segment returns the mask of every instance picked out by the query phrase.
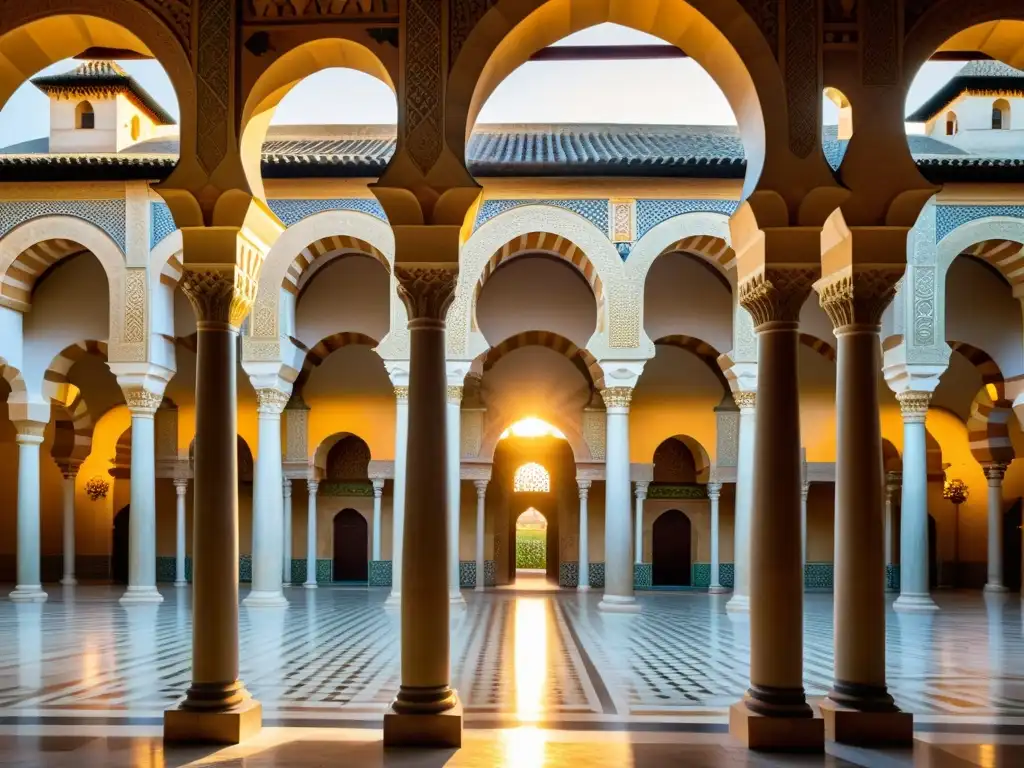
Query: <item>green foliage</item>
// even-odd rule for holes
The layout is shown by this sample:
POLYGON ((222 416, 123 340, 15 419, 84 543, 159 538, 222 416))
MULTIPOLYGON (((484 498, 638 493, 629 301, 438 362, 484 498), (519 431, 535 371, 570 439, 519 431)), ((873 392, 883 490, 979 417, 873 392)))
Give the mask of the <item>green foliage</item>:
POLYGON ((530 530, 518 530, 516 534, 516 568, 523 569, 546 569, 546 531, 530 530))

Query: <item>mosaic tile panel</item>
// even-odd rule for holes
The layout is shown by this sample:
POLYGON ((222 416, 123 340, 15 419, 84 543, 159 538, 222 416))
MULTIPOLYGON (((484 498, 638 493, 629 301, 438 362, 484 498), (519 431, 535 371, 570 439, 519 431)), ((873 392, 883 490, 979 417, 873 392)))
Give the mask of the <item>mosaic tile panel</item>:
POLYGON ((600 230, 606 234, 609 230, 609 208, 608 199, 502 199, 500 200, 486 200, 480 208, 477 217, 475 228, 478 228, 491 219, 500 214, 518 207, 529 205, 542 205, 562 208, 574 212, 591 222, 600 230))
POLYGON ((169 207, 165 203, 159 202, 152 202, 151 206, 150 247, 153 248, 166 237, 173 233, 177 229, 169 207))
MULTIPOLYGON (((331 583, 331 578, 333 561, 329 559, 317 559, 316 564, 316 582, 319 584, 327 584, 331 583)), ((292 559, 292 576, 291 583, 297 585, 305 583, 307 574, 307 564, 305 559, 292 559)))
MULTIPOLYGON (((578 570, 579 566, 577 561, 564 561, 560 563, 559 574, 559 586, 575 588, 579 585, 578 577, 579 579, 578 570)), ((604 563, 597 563, 591 562, 589 565, 589 583, 592 588, 603 588, 605 579, 604 570, 604 563)))
POLYGON ((387 218, 383 208, 375 198, 342 198, 338 199, 280 199, 268 200, 269 206, 285 225, 290 226, 310 216, 326 211, 336 210, 343 211, 352 211, 364 213, 386 222, 387 218))
POLYGON ((944 205, 936 205, 936 242, 940 241, 957 228, 967 223, 983 218, 999 216, 1013 218, 1024 219, 1024 206, 1016 205, 984 206, 944 205))
MULTIPOLYGON (((473 561, 460 561, 460 588, 465 589, 471 589, 476 587, 476 563, 474 559, 473 561)), ((485 587, 491 587, 496 586, 496 563, 492 560, 484 560, 484 583, 485 587)))
POLYGON ((46 216, 65 215, 80 218, 97 226, 111 237, 124 252, 126 245, 126 221, 125 200, 62 200, 8 201, 0 202, 0 236, 5 235, 16 227, 29 220, 46 216))
POLYGON ((252 579, 252 563, 251 554, 243 554, 240 556, 239 577, 239 581, 243 583, 251 583, 252 579))
POLYGON ((890 592, 900 592, 900 564, 886 564, 886 589, 890 592))
MULTIPOLYGON (((691 585, 700 588, 708 588, 710 585, 710 579, 711 567, 710 563, 691 563, 691 585)), ((721 574, 721 566, 719 570, 721 574)))
POLYGON ((636 202, 637 239, 641 238, 653 228, 662 222, 679 215, 695 212, 710 212, 719 213, 731 216, 738 206, 738 201, 718 199, 679 199, 675 200, 657 199, 641 199, 636 202))
POLYGON ((720 563, 720 568, 719 572, 720 576, 720 585, 724 587, 733 588, 735 583, 735 568, 733 563, 720 563))
POLYGON ((804 581, 805 589, 810 590, 833 590, 833 580, 834 568, 832 562, 824 563, 817 563, 807 562, 804 568, 804 581))
POLYGON ((605 564, 602 562, 598 563, 592 562, 589 565, 589 576, 590 586, 593 588, 604 588, 605 584, 605 564))
POLYGON ((651 563, 634 563, 634 589, 650 589, 653 582, 653 567, 651 563))
POLYGON ((383 560, 375 561, 371 560, 369 564, 369 569, 368 584, 372 587, 388 587, 392 586, 392 560, 383 560))

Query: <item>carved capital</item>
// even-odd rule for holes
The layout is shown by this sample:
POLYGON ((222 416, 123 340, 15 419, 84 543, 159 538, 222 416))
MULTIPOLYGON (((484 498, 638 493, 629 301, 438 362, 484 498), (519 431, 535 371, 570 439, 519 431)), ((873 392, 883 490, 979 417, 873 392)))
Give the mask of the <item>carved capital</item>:
POLYGON ((18 421, 14 423, 17 430, 16 442, 20 444, 31 445, 40 445, 43 441, 46 424, 38 422, 26 421, 18 421))
POLYGON ((489 480, 484 479, 483 479, 473 481, 477 492, 478 499, 484 499, 489 482, 489 480))
POLYGON ((756 407, 756 392, 750 391, 733 393, 733 399, 739 409, 752 409, 756 407))
POLYGON ((312 497, 316 496, 318 492, 319 484, 316 480, 307 480, 307 487, 308 495, 312 497))
POLYGON ((187 478, 176 478, 173 482, 178 496, 182 496, 186 495, 189 482, 187 478))
POLYGON ((602 398, 604 401, 606 408, 623 408, 628 409, 630 405, 633 391, 632 387, 611 387, 601 391, 602 398))
POLYGON ((196 268, 186 267, 181 283, 182 289, 192 305, 199 322, 221 322, 239 328, 251 309, 255 300, 257 289, 257 282, 255 278, 236 266, 219 267, 211 265, 203 265, 196 268))
POLYGON ((931 397, 931 393, 914 391, 907 391, 896 394, 896 397, 900 405, 904 423, 924 423, 926 418, 931 397))
POLYGON ((162 396, 153 393, 143 388, 131 388, 124 391, 126 405, 133 414, 146 415, 153 415, 160 406, 163 400, 162 396))
POLYGON ((283 412, 289 400, 289 395, 274 388, 263 388, 257 390, 257 411, 260 413, 279 415, 283 412))
POLYGON ((394 271, 398 284, 398 293, 407 310, 410 321, 425 319, 443 322, 448 308, 453 298, 458 275, 457 267, 432 265, 422 267, 396 266, 394 271))
POLYGON ((706 490, 709 500, 715 501, 721 497, 722 482, 712 481, 706 484, 706 490))
POLYGON ((582 500, 588 499, 589 491, 592 485, 592 480, 577 480, 579 494, 579 498, 582 500))
POLYGON ((880 326, 882 314, 893 298, 896 284, 903 272, 903 267, 856 270, 851 274, 838 274, 820 282, 815 286, 819 293, 821 306, 828 316, 836 330, 855 325, 877 328, 880 326))
POLYGON ((811 290, 818 273, 818 268, 795 267, 791 268, 769 268, 752 275, 739 286, 739 302, 750 314, 753 319, 755 328, 771 322, 798 322, 800 311, 811 290))
POLYGON ((385 485, 385 479, 381 478, 374 478, 372 481, 373 492, 375 498, 381 498, 383 494, 383 490, 385 485))
POLYGON ((396 401, 403 402, 407 402, 409 395, 409 387, 404 385, 394 386, 394 392, 396 401))
POLYGON ((646 500, 649 483, 645 481, 637 481, 635 484, 635 493, 636 499, 641 500, 646 500))
POLYGON ((985 476, 989 481, 989 485, 999 486, 1004 478, 1007 466, 1003 464, 988 464, 983 467, 983 469, 985 476))

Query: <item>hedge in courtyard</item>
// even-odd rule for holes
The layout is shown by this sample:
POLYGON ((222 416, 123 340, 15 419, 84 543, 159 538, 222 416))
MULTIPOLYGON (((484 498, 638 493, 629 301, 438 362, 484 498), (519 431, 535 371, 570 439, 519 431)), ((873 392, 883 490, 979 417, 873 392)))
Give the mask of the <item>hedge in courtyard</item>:
POLYGON ((516 539, 516 568, 525 569, 546 569, 546 538, 543 531, 518 531, 516 539))

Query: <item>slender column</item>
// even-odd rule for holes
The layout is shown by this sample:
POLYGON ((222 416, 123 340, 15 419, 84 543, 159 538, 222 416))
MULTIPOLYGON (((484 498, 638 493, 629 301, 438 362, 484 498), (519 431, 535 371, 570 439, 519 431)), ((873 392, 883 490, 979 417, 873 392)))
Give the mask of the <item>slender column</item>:
POLYGON ((988 578, 985 588, 985 592, 1005 592, 1003 569, 1003 536, 1002 513, 1002 484, 1006 469, 1006 465, 998 464, 994 464, 983 467, 988 483, 988 578))
MULTIPOLYGON (((187 263, 191 246, 202 271, 186 267, 181 286, 197 315, 196 389, 194 468, 192 617, 193 621, 192 683, 180 706, 165 712, 164 736, 167 741, 211 741, 236 743, 260 730, 262 710, 239 679, 238 563, 239 559, 236 370, 239 326, 253 303, 255 275, 243 272, 241 266, 215 267, 217 257, 223 257, 225 234, 221 229, 195 231, 183 229, 187 263)), ((254 271, 260 262, 237 235, 229 242, 244 253, 243 263, 254 271)))
MULTIPOLYGON (((894 502, 895 494, 900 491, 901 477, 901 472, 890 472, 887 474, 886 487, 885 526, 885 538, 884 547, 886 568, 895 567, 894 556, 895 541, 894 508, 894 502)), ((887 579, 886 592, 898 591, 890 587, 887 579)))
POLYGON ((753 507, 753 493, 755 477, 756 397, 756 392, 736 392, 733 396, 739 409, 737 475, 735 495, 734 544, 734 577, 733 594, 726 607, 729 612, 748 612, 750 605, 750 536, 753 507))
POLYGON ((709 588, 709 593, 714 594, 722 593, 726 590, 721 586, 719 573, 720 569, 719 540, 720 529, 719 519, 720 497, 722 485, 720 482, 712 481, 707 483, 707 491, 710 508, 710 566, 711 570, 709 588))
POLYGON ((638 612, 640 607, 635 603, 633 570, 629 556, 631 543, 630 516, 629 406, 633 388, 620 386, 602 390, 602 396, 606 405, 606 501, 605 524, 605 591, 598 608, 607 611, 638 612))
POLYGON ((634 563, 641 564, 644 562, 643 557, 643 503, 646 498, 647 493, 648 483, 638 481, 635 485, 635 530, 634 563))
POLYGON ((476 480, 474 483, 477 493, 476 540, 476 591, 485 591, 485 560, 484 553, 485 531, 486 492, 489 480, 476 480))
POLYGON ((41 553, 40 530, 40 451, 45 423, 17 423, 18 465, 17 511, 17 586, 8 596, 14 602, 45 602, 48 596, 41 587, 40 564, 41 553))
POLYGON ((78 466, 68 464, 62 468, 63 481, 63 574, 61 585, 72 586, 78 584, 75 575, 75 504, 76 482, 78 466))
POLYGON ((801 487, 801 527, 802 577, 806 579, 807 551, 807 513, 810 482, 804 481, 801 487))
POLYGON ((282 504, 283 514, 282 519, 283 523, 282 550, 282 586, 291 586, 292 556, 293 551, 292 542, 292 519, 293 515, 291 478, 283 478, 283 487, 282 504))
POLYGON ((391 606, 400 602, 402 586, 405 504, 405 500, 409 405, 408 400, 408 385, 395 385, 394 390, 396 400, 395 457, 393 489, 392 558, 392 590, 387 601, 391 606))
POLYGON ((179 587, 187 586, 186 571, 186 496, 188 485, 188 478, 174 479, 174 484, 176 492, 176 565, 174 586, 179 587))
POLYGON ((881 365, 879 332, 882 312, 891 299, 896 281, 903 270, 899 269, 867 269, 828 277, 817 285, 821 305, 832 321, 837 341, 837 374, 836 397, 837 431, 835 526, 834 637, 835 659, 834 682, 823 707, 828 738, 853 743, 912 742, 912 720, 899 712, 887 690, 885 668, 884 474, 877 380, 881 365))
POLYGON ((896 394, 900 403, 904 426, 903 478, 901 518, 900 594, 893 606, 895 610, 916 611, 931 611, 939 609, 931 598, 929 587, 927 477, 925 423, 931 393, 909 391, 896 394))
POLYGON ((252 583, 250 592, 242 603, 248 607, 282 607, 288 605, 282 591, 283 555, 283 487, 281 436, 281 415, 289 399, 288 393, 269 387, 257 389, 258 435, 258 450, 254 470, 252 531, 252 583))
POLYGON ((308 501, 307 506, 307 541, 306 545, 307 551, 307 574, 304 587, 308 589, 317 589, 317 502, 318 482, 314 480, 307 480, 308 501))
POLYGON ((449 496, 446 454, 447 440, 445 346, 445 313, 453 295, 457 273, 453 268, 395 266, 399 292, 410 317, 409 419, 402 580, 401 623, 401 685, 384 722, 384 745, 450 746, 461 746, 461 706, 451 684, 448 578, 449 540, 445 517, 449 496))
POLYGON ((374 496, 373 509, 373 527, 372 550, 372 558, 375 562, 381 560, 381 555, 382 497, 385 480, 382 478, 373 478, 372 483, 374 496))
POLYGON ((125 397, 131 416, 131 467, 129 537, 129 584, 120 600, 121 604, 140 603, 158 603, 164 601, 156 587, 156 509, 155 486, 156 477, 155 458, 155 413, 162 400, 161 395, 140 388, 126 390, 125 397))
POLYGON ((448 496, 449 568, 449 597, 452 602, 464 604, 460 589, 460 540, 461 492, 461 454, 460 437, 461 405, 463 386, 448 385, 447 390, 446 419, 447 443, 448 496))
POLYGON ((589 576, 589 533, 588 510, 588 496, 593 481, 587 480, 577 480, 579 496, 579 513, 580 523, 578 569, 578 591, 590 591, 589 576))

